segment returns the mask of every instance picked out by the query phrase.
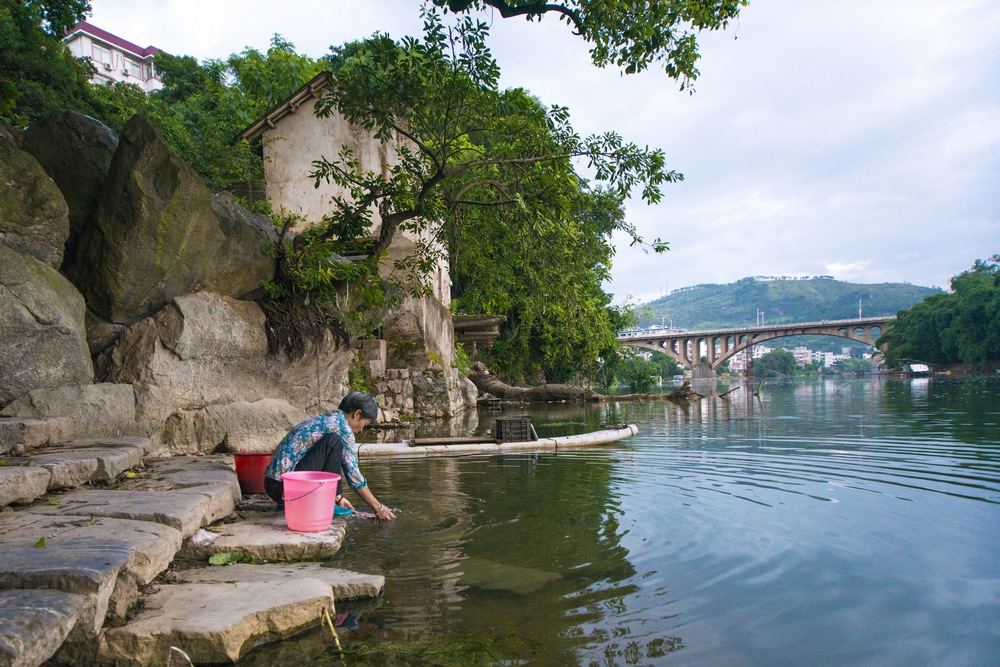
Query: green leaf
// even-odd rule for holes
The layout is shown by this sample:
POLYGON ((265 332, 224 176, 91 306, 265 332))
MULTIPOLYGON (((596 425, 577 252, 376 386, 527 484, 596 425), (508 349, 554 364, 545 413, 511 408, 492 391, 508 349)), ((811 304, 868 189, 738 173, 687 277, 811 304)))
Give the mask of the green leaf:
POLYGON ((242 563, 251 563, 253 559, 251 555, 246 552, 239 551, 235 552, 222 552, 214 554, 209 558, 210 565, 221 566, 242 563))
POLYGON ((49 498, 48 503, 53 506, 59 506, 60 502, 54 499, 50 499, 49 498))
POLYGON ((46 543, 45 538, 43 535, 34 545, 35 548, 46 548, 46 543))

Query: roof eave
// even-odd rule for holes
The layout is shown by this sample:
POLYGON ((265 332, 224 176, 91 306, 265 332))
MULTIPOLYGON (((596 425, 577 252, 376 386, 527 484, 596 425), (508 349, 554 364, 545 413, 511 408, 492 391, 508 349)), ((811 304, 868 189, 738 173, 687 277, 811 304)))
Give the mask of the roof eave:
POLYGON ((254 141, 269 129, 274 128, 279 121, 290 113, 295 113, 302 104, 310 99, 319 97, 319 92, 327 86, 332 78, 332 72, 326 71, 317 75, 274 107, 236 136, 236 140, 254 141))

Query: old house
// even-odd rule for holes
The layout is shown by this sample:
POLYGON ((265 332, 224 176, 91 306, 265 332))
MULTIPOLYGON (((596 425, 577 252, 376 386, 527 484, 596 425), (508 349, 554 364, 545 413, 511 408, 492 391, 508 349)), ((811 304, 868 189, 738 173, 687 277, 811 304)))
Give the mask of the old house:
MULTIPOLYGON (((332 159, 339 154, 343 146, 350 147, 362 170, 387 172, 396 161, 396 150, 400 144, 378 142, 370 131, 354 126, 336 114, 328 118, 317 118, 314 108, 326 88, 334 83, 332 75, 325 72, 316 76, 246 129, 238 138, 260 143, 264 158, 265 194, 275 211, 283 209, 303 217, 299 229, 318 222, 331 210, 333 197, 349 194, 332 183, 321 183, 318 188, 309 175, 313 170, 312 162, 322 156, 332 159)), ((431 391, 447 390, 453 408, 464 399, 454 394, 463 388, 451 366, 455 347, 455 333, 450 307, 450 281, 447 261, 442 259, 428 277, 431 294, 420 298, 409 298, 386 319, 382 330, 387 346, 385 368, 409 369, 416 372, 438 371, 445 386, 431 391)), ((396 232, 389 250, 389 261, 409 256, 420 239, 411 232, 396 232)), ((420 403, 420 388, 414 384, 415 402, 420 403)), ((373 216, 376 224, 372 234, 378 234, 378 211, 373 216)))

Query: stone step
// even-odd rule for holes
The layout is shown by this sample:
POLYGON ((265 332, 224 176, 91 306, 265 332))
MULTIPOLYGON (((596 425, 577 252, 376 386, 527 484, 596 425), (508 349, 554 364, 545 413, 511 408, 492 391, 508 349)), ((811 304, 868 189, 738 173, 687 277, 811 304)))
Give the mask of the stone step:
POLYGON ((69 635, 69 639, 82 642, 96 638, 103 624, 111 597, 120 573, 128 563, 131 550, 124 542, 96 537, 76 537, 44 542, 44 546, 14 544, 4 546, 4 556, 0 563, 0 589, 39 589, 54 590, 80 595, 84 600, 78 612, 78 619, 69 635))
POLYGON ((29 503, 43 496, 46 492, 52 474, 44 468, 9 463, 0 467, 0 507, 5 507, 12 504, 22 504, 29 503))
POLYGON ((172 645, 181 648, 195 664, 236 661, 257 646, 289 637, 320 623, 324 609, 335 616, 335 600, 378 597, 384 586, 383 576, 358 574, 316 564, 303 563, 287 565, 238 565, 177 571, 169 575, 170 582, 145 598, 143 607, 132 621, 122 627, 106 629, 95 661, 104 664, 166 664, 172 645))
POLYGON ((0 590, 0 665, 7 667, 37 667, 49 659, 60 647, 76 623, 85 601, 83 596, 51 590, 0 590))
POLYGON ((48 491, 77 487, 89 482, 111 482, 123 473, 142 464, 143 458, 153 450, 151 440, 144 438, 129 437, 86 440, 79 440, 54 448, 48 448, 27 456, 4 459, 0 471, 0 507, 15 503, 27 503, 39 498, 48 491))
MULTIPOLYGON (((322 620, 324 610, 332 611, 333 595, 331 586, 317 579, 298 579, 279 586, 269 582, 189 583, 162 586, 145 598, 143 607, 131 622, 119 628, 110 628, 103 634, 94 664, 149 665, 165 665, 171 657, 171 647, 178 647, 196 664, 232 663, 257 646, 282 639, 318 625, 322 620)), ((177 654, 171 664, 187 664, 177 654)))
MULTIPOLYGON (((124 480, 114 489, 87 490, 79 489, 54 495, 51 504, 37 503, 33 511, 50 515, 116 518, 157 523, 172 527, 186 538, 202 527, 232 514, 239 499, 239 485, 234 471, 228 464, 229 457, 178 457, 171 459, 147 459, 145 472, 134 479, 124 480)), ((127 452, 130 448, 123 443, 121 450, 127 452)))
POLYGON ((0 454, 11 452, 17 455, 23 454, 34 448, 62 443, 66 441, 71 431, 68 418, 63 417, 0 417, 0 454))
POLYGON ((333 567, 328 563, 280 563, 263 565, 243 564, 172 571, 168 576, 169 581, 179 583, 225 583, 234 581, 270 583, 278 587, 299 579, 317 579, 332 587, 334 598, 338 601, 376 598, 382 593, 385 583, 385 576, 351 572, 344 569, 333 567))
POLYGON ((0 515, 0 551, 13 546, 34 548, 44 540, 44 549, 61 550, 67 543, 72 544, 81 539, 95 539, 107 542, 120 542, 128 547, 129 553, 125 566, 118 576, 107 610, 107 620, 122 623, 130 606, 134 604, 139 595, 138 588, 149 583, 159 574, 168 568, 181 545, 182 537, 178 530, 156 523, 108 518, 79 517, 39 513, 30 508, 0 515))
POLYGON ((304 561, 321 561, 331 559, 341 548, 346 532, 346 520, 339 518, 334 519, 329 530, 317 532, 293 532, 287 528, 284 514, 279 512, 241 512, 241 521, 220 526, 214 540, 208 544, 197 544, 198 540, 186 539, 178 556, 185 559, 207 561, 213 554, 231 552, 247 554, 256 563, 279 561, 293 562, 304 561))
POLYGON ((231 514, 235 507, 229 488, 219 485, 205 485, 180 491, 75 490, 52 497, 60 504, 55 507, 37 503, 33 510, 42 513, 60 515, 125 519, 158 523, 175 528, 185 537, 191 536, 200 528, 231 514))
POLYGON ((124 481, 117 486, 125 490, 156 490, 189 489, 207 485, 216 485, 228 488, 234 504, 241 501, 241 490, 235 473, 232 455, 211 455, 209 456, 179 456, 146 460, 143 474, 135 479, 124 481))

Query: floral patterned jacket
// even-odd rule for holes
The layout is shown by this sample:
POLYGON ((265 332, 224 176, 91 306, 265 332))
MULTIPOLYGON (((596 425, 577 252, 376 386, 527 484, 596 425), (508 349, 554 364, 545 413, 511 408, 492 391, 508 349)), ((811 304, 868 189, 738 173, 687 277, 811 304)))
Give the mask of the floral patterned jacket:
POLYGON ((345 480, 353 490, 367 487, 367 481, 359 470, 357 448, 354 434, 347 423, 346 416, 338 410, 331 413, 320 415, 307 420, 294 427, 279 443, 264 474, 268 478, 280 480, 281 473, 293 471, 298 463, 313 446, 324 436, 330 433, 338 435, 343 443, 342 467, 345 480))

